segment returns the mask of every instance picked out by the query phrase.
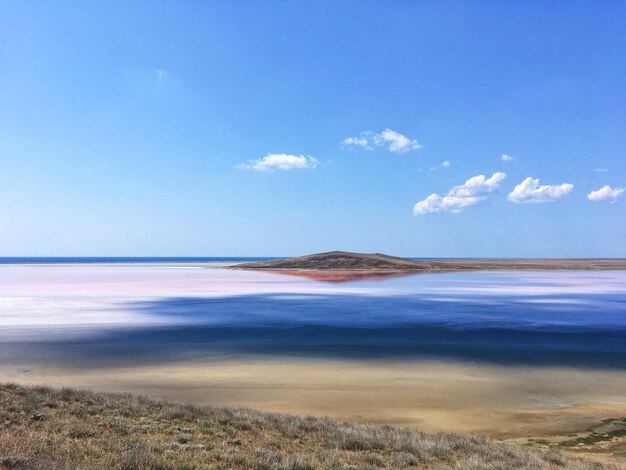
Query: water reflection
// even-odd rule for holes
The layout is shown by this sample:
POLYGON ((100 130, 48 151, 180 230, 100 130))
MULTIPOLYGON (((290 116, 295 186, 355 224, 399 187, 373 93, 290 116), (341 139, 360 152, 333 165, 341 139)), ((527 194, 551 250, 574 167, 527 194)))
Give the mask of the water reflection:
POLYGON ((417 274, 413 271, 375 271, 371 270, 365 271, 349 270, 343 271, 337 270, 331 271, 299 270, 270 270, 266 271, 260 270, 263 272, 274 274, 304 278, 322 282, 341 283, 359 281, 378 281, 407 276, 413 276, 417 274))
POLYGON ((467 273, 401 277, 381 281, 361 279, 336 285, 267 274, 185 269, 122 271, 120 275, 99 269, 62 276, 55 270, 57 292, 52 290, 44 275, 24 276, 19 288, 5 289, 21 295, 1 296, 0 317, 5 320, 0 332, 0 364, 38 363, 89 366, 129 365, 228 355, 266 355, 349 358, 430 358, 521 365, 557 365, 626 369, 626 275, 622 273, 467 273), (72 295, 72 287, 77 287, 79 294, 72 295), (156 285, 162 293, 155 296, 156 285), (120 276, 126 281, 121 289, 120 276))

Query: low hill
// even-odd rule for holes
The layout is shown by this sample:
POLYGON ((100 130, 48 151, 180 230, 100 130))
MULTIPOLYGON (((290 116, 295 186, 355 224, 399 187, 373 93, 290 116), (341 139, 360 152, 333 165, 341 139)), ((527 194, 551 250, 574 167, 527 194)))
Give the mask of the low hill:
POLYGON ((129 395, 94 393, 67 389, 55 390, 43 387, 30 388, 13 385, 0 385, 0 469, 64 469, 87 468, 116 469, 281 469, 289 470, 326 469, 428 468, 433 469, 613 469, 622 468, 620 459, 594 459, 561 452, 558 448, 542 449, 495 443, 485 438, 446 433, 429 434, 391 426, 371 426, 336 422, 321 418, 307 418, 258 412, 245 409, 229 409, 178 404, 129 395))
POLYGON ((413 261, 408 259, 380 254, 365 254, 337 251, 328 252, 297 257, 285 259, 281 259, 258 262, 249 262, 236 265, 235 268, 242 269, 303 269, 326 270, 416 270, 419 266, 413 261))
POLYGON ((468 271, 535 270, 626 270, 626 259, 581 259, 577 258, 563 259, 552 258, 536 259, 410 259, 379 254, 366 254, 337 251, 328 252, 285 259, 279 259, 260 262, 250 262, 238 264, 230 268, 234 269, 277 270, 353 271, 402 272, 445 272, 468 271))

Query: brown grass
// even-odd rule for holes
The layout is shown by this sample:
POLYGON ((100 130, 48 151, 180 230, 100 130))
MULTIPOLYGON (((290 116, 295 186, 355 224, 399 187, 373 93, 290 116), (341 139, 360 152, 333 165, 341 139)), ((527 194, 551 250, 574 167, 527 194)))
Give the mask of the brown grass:
POLYGON ((569 454, 556 449, 539 449, 495 443, 485 438, 448 433, 424 433, 393 426, 371 426, 336 422, 328 419, 264 413, 243 409, 220 408, 179 404, 130 395, 95 393, 66 389, 56 390, 44 387, 25 387, 14 385, 0 385, 0 469, 53 469, 80 468, 124 469, 191 469, 228 468, 301 470, 310 469, 443 468, 484 469, 609 469, 625 468, 621 459, 595 460, 569 454))

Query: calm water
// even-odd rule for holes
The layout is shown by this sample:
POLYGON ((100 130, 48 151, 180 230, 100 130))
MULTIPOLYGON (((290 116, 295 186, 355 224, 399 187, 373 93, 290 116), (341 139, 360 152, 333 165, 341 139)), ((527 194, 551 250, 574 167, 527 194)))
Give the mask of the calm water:
POLYGON ((192 358, 242 354, 255 355, 314 356, 350 358, 427 358, 521 365, 567 365, 581 367, 626 369, 626 272, 495 272, 416 275, 379 280, 330 283, 278 274, 224 270, 216 267, 229 260, 213 259, 152 259, 147 263, 125 258, 105 263, 93 261, 8 264, 0 265, 0 364, 9 365, 33 363, 96 366, 151 363, 192 358))
POLYGON ((0 257, 0 264, 102 264, 121 263, 125 264, 132 263, 214 263, 233 263, 251 261, 262 261, 281 258, 275 257, 270 258, 264 257, 0 257))

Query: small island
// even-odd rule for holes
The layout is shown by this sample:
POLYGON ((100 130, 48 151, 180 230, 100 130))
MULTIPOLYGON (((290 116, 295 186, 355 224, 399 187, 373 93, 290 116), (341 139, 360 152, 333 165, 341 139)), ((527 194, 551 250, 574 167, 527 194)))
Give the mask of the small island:
POLYGON ((341 251, 332 251, 310 255, 257 262, 247 262, 234 265, 229 269, 269 271, 301 276, 320 280, 335 281, 380 278, 410 274, 446 272, 490 271, 607 271, 626 270, 626 259, 622 258, 510 258, 424 259, 416 259, 397 257, 378 253, 366 254, 341 251))

